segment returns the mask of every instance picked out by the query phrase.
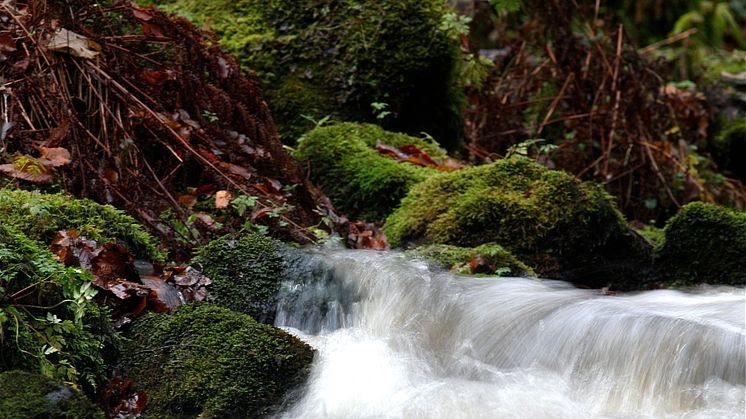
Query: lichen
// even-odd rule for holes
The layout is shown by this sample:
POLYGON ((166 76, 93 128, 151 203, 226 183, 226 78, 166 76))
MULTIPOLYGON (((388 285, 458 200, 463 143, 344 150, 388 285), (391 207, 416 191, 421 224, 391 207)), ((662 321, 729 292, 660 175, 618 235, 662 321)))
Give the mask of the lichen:
POLYGON ((379 153, 375 148, 376 143, 380 142, 392 147, 400 147, 404 145, 414 145, 426 152, 433 158, 446 158, 445 152, 432 142, 402 134, 386 131, 377 126, 369 124, 341 123, 318 128, 307 133, 299 145, 296 156, 309 171, 312 181, 321 186, 334 205, 352 219, 383 220, 399 203, 413 185, 438 172, 432 168, 416 166, 406 162, 398 162, 379 153))
POLYGON ((535 269, 539 275, 571 281, 588 286, 603 286, 611 284, 618 288, 638 288, 650 259, 650 245, 631 230, 615 206, 613 199, 598 185, 581 181, 565 172, 549 170, 525 158, 510 158, 490 164, 432 176, 413 187, 400 206, 387 218, 384 229, 392 246, 401 246, 410 243, 435 243, 471 247, 493 242, 502 246, 535 269))
POLYGON ((49 245, 59 230, 75 229, 88 238, 101 242, 118 241, 138 256, 160 261, 165 256, 156 247, 156 242, 134 218, 109 205, 101 205, 87 199, 76 199, 63 194, 44 194, 20 190, 0 190, 0 222, 12 226, 32 239, 49 245))
POLYGON ((713 204, 694 202, 683 206, 679 213, 668 221, 664 229, 665 241, 657 257, 657 272, 661 281, 683 285, 691 285, 700 283, 742 285, 746 284, 746 213, 735 211, 713 204))
POLYGON ((84 419, 105 417, 102 411, 95 406, 80 393, 40 375, 16 370, 0 373, 0 419, 7 419, 30 418, 36 419, 47 418, 54 419, 69 418, 84 419))
POLYGON ((407 252, 409 255, 435 261, 445 268, 461 274, 487 274, 501 276, 535 276, 534 270, 522 262, 502 246, 492 243, 487 243, 473 248, 468 248, 442 244, 434 244, 418 247, 407 252), (474 268, 470 265, 472 261, 476 262, 474 268))
POLYGON ((211 279, 213 284, 209 286, 209 300, 235 311, 248 314, 262 323, 273 323, 276 304, 276 298, 283 275, 283 261, 282 254, 283 246, 280 242, 257 233, 249 233, 237 238, 227 236, 213 240, 207 245, 198 249, 192 263, 211 279))
POLYGON ((287 392, 305 380, 314 354, 313 349, 298 339, 275 327, 258 323, 250 317, 209 303, 193 303, 181 307, 173 315, 149 314, 137 321, 130 332, 132 344, 124 363, 125 370, 149 396, 149 403, 145 413, 150 417, 168 418, 187 417, 216 418, 221 417, 262 417, 271 413, 282 401, 287 392))
POLYGON ((286 0, 266 1, 254 0, 201 2, 196 0, 165 0, 158 3, 169 10, 177 12, 199 24, 208 24, 220 37, 221 45, 240 59, 245 69, 257 72, 267 99, 284 141, 292 144, 309 126, 302 115, 318 119, 331 114, 335 119, 372 122, 376 119, 370 105, 375 102, 386 103, 391 114, 384 121, 389 128, 413 133, 426 132, 441 140, 457 140, 460 124, 460 108, 464 102, 463 93, 452 87, 456 77, 455 64, 460 58, 457 38, 441 27, 447 11, 443 2, 438 0, 367 0, 352 2, 325 0, 286 0))

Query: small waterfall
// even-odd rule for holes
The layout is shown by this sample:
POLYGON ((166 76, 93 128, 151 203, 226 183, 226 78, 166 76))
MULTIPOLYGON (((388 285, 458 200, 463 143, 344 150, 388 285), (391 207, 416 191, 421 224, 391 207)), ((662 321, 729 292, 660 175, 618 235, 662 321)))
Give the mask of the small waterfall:
POLYGON ((744 418, 746 373, 745 289, 728 287, 703 289, 691 293, 663 290, 616 296, 601 295, 598 291, 577 289, 566 283, 519 278, 463 277, 433 269, 423 261, 409 260, 396 253, 319 249, 299 252, 291 263, 289 279, 283 285, 275 323, 304 339, 319 350, 309 382, 293 405, 280 415, 285 418, 661 418, 744 418))

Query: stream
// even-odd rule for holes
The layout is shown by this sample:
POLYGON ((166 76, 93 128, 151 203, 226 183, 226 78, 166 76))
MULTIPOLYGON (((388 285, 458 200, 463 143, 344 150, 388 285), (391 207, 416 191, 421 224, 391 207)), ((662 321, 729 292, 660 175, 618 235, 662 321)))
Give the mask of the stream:
POLYGON ((743 288, 705 287, 689 292, 660 290, 609 296, 594 290, 581 290, 561 281, 457 276, 392 252, 317 249, 298 252, 280 294, 276 324, 301 338, 318 350, 307 385, 295 393, 278 417, 286 418, 744 418, 746 369, 745 297, 743 288))

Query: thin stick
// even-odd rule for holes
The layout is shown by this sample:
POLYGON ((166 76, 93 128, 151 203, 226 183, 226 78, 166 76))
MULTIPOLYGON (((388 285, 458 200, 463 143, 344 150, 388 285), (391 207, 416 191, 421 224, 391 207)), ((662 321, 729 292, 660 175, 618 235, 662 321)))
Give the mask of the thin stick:
POLYGON ((644 55, 654 51, 663 46, 666 46, 671 44, 688 38, 693 35, 697 33, 697 28, 690 28, 690 29, 660 41, 654 43, 646 47, 639 50, 639 53, 644 55))

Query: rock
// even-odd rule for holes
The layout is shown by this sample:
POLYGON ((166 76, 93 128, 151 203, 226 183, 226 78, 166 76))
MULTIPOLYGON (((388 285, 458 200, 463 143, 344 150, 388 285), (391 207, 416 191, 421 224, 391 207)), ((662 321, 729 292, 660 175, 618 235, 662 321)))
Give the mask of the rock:
POLYGON ((258 323, 250 317, 209 303, 191 303, 181 307, 172 315, 150 314, 138 320, 128 334, 132 344, 123 364, 124 370, 148 394, 149 404, 144 413, 149 417, 168 418, 197 417, 203 418, 244 417, 258 418, 272 413, 291 389, 304 382, 309 372, 309 367, 315 351, 302 341, 275 327, 258 323))
POLYGON ((513 157, 490 164, 432 176, 413 187, 402 203, 387 219, 384 228, 392 247, 416 243, 433 243, 472 247, 487 243, 499 244, 533 268, 539 276, 570 281, 580 285, 599 288, 610 285, 617 289, 633 289, 642 286, 651 261, 651 245, 631 229, 617 209, 613 200, 600 185, 581 181, 565 172, 549 170, 527 159, 513 157))
POLYGON ((276 298, 284 272, 282 251, 285 247, 280 242, 257 233, 250 233, 237 238, 227 236, 213 240, 207 245, 198 249, 192 263, 211 279, 212 283, 208 288, 208 300, 237 312, 244 313, 263 323, 273 324, 276 306, 276 298))
POLYGON ((388 128, 411 133, 427 132, 447 145, 455 145, 461 128, 460 108, 465 102, 463 95, 454 85, 456 60, 461 59, 458 41, 443 25, 447 11, 441 0, 369 0, 350 2, 326 0, 284 0, 269 2, 257 0, 238 2, 224 0, 207 3, 191 0, 164 0, 159 3, 168 10, 175 11, 198 23, 207 25, 219 35, 222 46, 241 59, 244 68, 256 71, 284 142, 291 143, 315 125, 305 117, 318 120, 330 115, 335 119, 372 122, 377 120, 372 103, 385 103, 388 114, 383 120, 388 128))
POLYGON ((101 205, 87 199, 78 199, 62 194, 43 194, 21 190, 2 189, 0 193, 0 223, 13 226, 30 238, 39 241, 45 245, 50 244, 59 230, 75 229, 87 238, 101 242, 119 241, 138 257, 158 260, 165 256, 156 247, 157 241, 132 217, 109 205, 101 205))
POLYGON ((493 243, 488 243, 473 248, 469 248, 440 244, 427 245, 415 248, 408 252, 412 256, 420 257, 437 262, 445 268, 461 274, 484 274, 502 276, 535 276, 534 270, 519 260, 512 254, 501 246, 493 243))
POLYGON ((414 145, 427 153, 434 158, 446 158, 445 152, 436 144, 417 138, 402 134, 386 131, 377 126, 368 124, 341 123, 333 125, 317 128, 307 133, 299 145, 296 156, 309 171, 312 181, 320 185, 336 207, 353 219, 382 220, 396 207, 412 186, 437 172, 435 169, 397 161, 378 152, 375 147, 378 142, 396 148, 406 145, 414 145))
POLYGON ((60 384, 40 375, 17 370, 0 372, 0 419, 17 419, 21 418, 40 419, 75 418, 85 419, 94 418, 105 418, 103 412, 81 394, 75 390, 60 384))
POLYGON ((713 204, 694 202, 683 206, 679 213, 668 221, 664 229, 665 240, 661 249, 656 258, 656 269, 658 278, 664 282, 676 285, 691 285, 699 283, 741 285, 746 284, 746 213, 732 210, 713 204))

